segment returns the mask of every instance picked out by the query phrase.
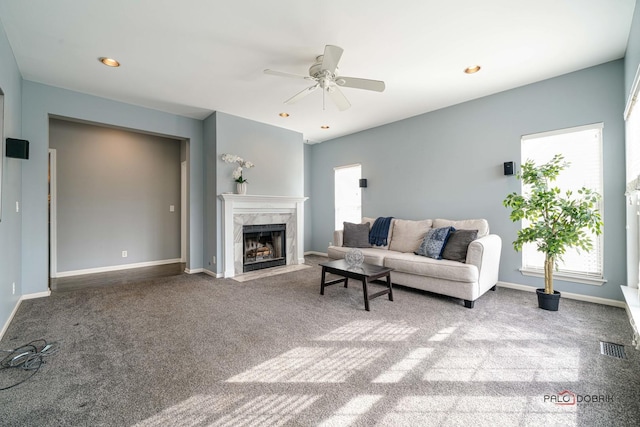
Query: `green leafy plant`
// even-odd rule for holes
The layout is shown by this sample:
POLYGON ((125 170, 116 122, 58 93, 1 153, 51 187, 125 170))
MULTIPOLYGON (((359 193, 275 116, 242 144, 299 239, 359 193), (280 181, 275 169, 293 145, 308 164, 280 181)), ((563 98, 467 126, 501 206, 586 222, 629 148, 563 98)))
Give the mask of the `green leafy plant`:
POLYGON ((519 230, 513 246, 516 251, 521 251, 525 243, 536 243, 538 251, 545 254, 545 293, 553 295, 553 273, 567 248, 573 247, 587 251, 592 250, 592 241, 587 231, 599 235, 602 231, 603 224, 597 204, 601 197, 598 193, 584 187, 578 190, 576 195, 568 190, 563 193, 558 187, 551 187, 550 183, 554 181, 562 171, 570 165, 561 154, 557 154, 548 163, 538 166, 531 160, 525 162, 517 176, 527 187, 526 194, 510 193, 503 202, 504 206, 511 209, 510 219, 515 222, 526 219, 530 225, 519 230))

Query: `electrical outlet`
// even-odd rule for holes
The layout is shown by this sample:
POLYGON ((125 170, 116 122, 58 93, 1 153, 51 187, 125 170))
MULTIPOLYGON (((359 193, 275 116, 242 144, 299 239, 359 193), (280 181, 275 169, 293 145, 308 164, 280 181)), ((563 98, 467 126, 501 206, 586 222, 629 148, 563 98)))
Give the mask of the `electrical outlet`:
POLYGON ((169 212, 173 212, 175 211, 175 207, 174 205, 170 205, 169 210, 171 211, 169 212))
POLYGON ((16 201, 16 212, 17 214, 20 210, 19 205, 19 201, 16 201))
POLYGON ((15 282, 13 282, 12 285, 12 295, 15 295, 15 282))
POLYGON ((122 251, 122 257, 124 258, 128 257, 128 254, 126 250, 124 251, 122 251))
POLYGON ((212 257, 213 263, 214 264, 216 264, 216 256, 214 256, 212 257))

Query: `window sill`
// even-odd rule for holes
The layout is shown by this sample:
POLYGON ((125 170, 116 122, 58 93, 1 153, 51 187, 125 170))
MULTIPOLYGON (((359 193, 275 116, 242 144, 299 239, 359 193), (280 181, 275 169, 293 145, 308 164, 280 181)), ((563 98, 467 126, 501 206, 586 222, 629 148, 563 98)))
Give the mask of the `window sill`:
MULTIPOLYGON (((571 282, 587 284, 588 285, 601 286, 608 281, 603 278, 591 277, 575 275, 554 271, 553 276, 554 279, 571 282)), ((544 271, 536 269, 528 269, 522 268, 519 270, 524 276, 537 277, 544 278, 544 271)))

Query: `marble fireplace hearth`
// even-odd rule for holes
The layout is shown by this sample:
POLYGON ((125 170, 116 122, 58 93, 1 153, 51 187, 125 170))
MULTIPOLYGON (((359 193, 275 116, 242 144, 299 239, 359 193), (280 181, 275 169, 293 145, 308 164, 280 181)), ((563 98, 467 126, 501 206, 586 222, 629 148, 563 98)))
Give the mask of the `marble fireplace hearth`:
POLYGON ((224 270, 223 277, 230 278, 243 273, 243 227, 247 225, 286 224, 286 265, 304 264, 304 238, 303 234, 304 218, 304 202, 308 197, 270 196, 227 194, 223 194, 219 196, 222 201, 222 254, 224 270))

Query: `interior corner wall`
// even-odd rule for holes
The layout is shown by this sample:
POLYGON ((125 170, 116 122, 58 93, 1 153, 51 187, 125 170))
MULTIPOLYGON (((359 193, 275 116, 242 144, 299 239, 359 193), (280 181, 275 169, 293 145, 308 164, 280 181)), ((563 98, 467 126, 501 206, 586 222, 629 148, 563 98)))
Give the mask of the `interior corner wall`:
POLYGON ((312 226, 313 218, 312 214, 313 210, 313 199, 311 195, 311 146, 305 143, 303 152, 304 156, 304 195, 309 198, 305 201, 304 222, 305 226, 304 237, 304 251, 312 251, 312 226))
POLYGON ((363 195, 363 215, 372 217, 387 216, 409 219, 434 218, 487 218, 492 232, 501 236, 503 243, 499 280, 534 287, 542 286, 542 279, 523 276, 519 271, 522 256, 511 247, 520 224, 509 221, 509 211, 501 204, 508 193, 520 191, 520 183, 514 176, 503 176, 503 162, 515 160, 518 169, 520 165, 520 143, 522 135, 594 123, 603 122, 604 194, 604 272, 607 282, 601 287, 555 280, 557 290, 621 301, 620 285, 626 281, 625 255, 626 251, 625 236, 624 166, 624 65, 622 59, 478 99, 311 146, 311 175, 314 213, 313 226, 313 251, 326 252, 328 242, 332 240, 334 210, 333 191, 334 167, 354 163, 362 163, 362 173, 368 180, 368 186, 363 195))
POLYGON ((23 163, 22 174, 23 216, 22 257, 30 261, 22 263, 23 294, 44 292, 48 290, 47 174, 48 169, 49 127, 49 116, 69 118, 176 138, 188 140, 189 152, 189 256, 187 268, 193 270, 201 269, 203 256, 203 190, 204 182, 202 153, 203 147, 203 121, 175 115, 28 81, 23 81, 22 92, 22 137, 30 141, 30 159, 23 163))
POLYGON ((264 195, 302 197, 304 193, 304 166, 303 139, 301 133, 219 112, 215 112, 216 184, 215 191, 216 199, 216 233, 217 239, 216 254, 219 254, 216 272, 221 274, 223 263, 220 257, 222 253, 221 202, 217 196, 223 193, 236 191, 235 184, 232 174, 234 166, 223 162, 219 155, 226 153, 234 154, 254 163, 255 167, 244 171, 243 177, 248 181, 247 195, 264 195))
MULTIPOLYGON (((0 339, 4 327, 7 323, 18 303, 20 297, 23 292, 21 267, 22 263, 21 243, 22 213, 16 211, 16 203, 22 206, 21 188, 22 184, 22 167, 25 161, 18 159, 6 158, 5 153, 0 150, 0 157, 2 178, 0 182, 1 211, 0 226, 0 339), (13 288, 15 282, 15 293, 13 288)), ((0 128, 0 147, 5 147, 1 142, 7 137, 21 138, 22 102, 22 80, 18 67, 1 22, 0 23, 0 88, 4 94, 4 103, 3 132, 0 128)))
POLYGON ((56 151, 56 225, 57 235, 55 272, 60 273, 77 273, 87 270, 123 267, 129 264, 175 262, 181 258, 181 140, 79 122, 51 118, 49 124, 49 146, 56 151), (122 251, 127 251, 127 256, 122 258, 122 251))
POLYGON ((215 265, 223 265, 217 261, 218 257, 217 248, 219 216, 217 212, 218 201, 216 188, 217 184, 217 162, 216 139, 216 118, 218 113, 214 112, 204 120, 203 127, 204 143, 203 147, 204 155, 205 193, 205 210, 204 233, 205 237, 204 246, 204 257, 203 261, 204 269, 211 274, 216 274, 217 269, 215 265), (214 263, 214 255, 217 259, 214 263))

